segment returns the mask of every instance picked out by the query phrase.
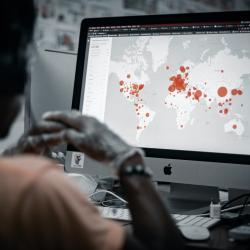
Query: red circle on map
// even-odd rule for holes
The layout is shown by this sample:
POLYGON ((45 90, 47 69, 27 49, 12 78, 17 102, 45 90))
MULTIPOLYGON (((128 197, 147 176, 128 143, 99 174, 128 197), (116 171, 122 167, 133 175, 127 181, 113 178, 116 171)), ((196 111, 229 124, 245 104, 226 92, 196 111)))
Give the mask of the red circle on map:
MULTIPOLYGON (((237 95, 238 93, 237 89, 232 89, 231 94, 233 95, 237 95)), ((229 100, 230 100, 230 99, 229 98, 229 100)))
POLYGON ((142 90, 144 88, 144 84, 140 84, 139 86, 139 90, 142 90))
POLYGON ((198 90, 197 90, 194 95, 195 97, 195 99, 199 100, 199 99, 202 95, 202 91, 198 90))
POLYGON ((185 72, 185 68, 186 67, 182 66, 181 65, 180 70, 183 74, 185 72))
POLYGON ((226 87, 220 87, 217 92, 220 97, 225 97, 226 96, 228 91, 226 87))
POLYGON ((238 94, 241 95, 243 94, 242 90, 238 90, 238 94))
POLYGON ((174 92, 175 90, 175 86, 174 85, 170 85, 168 89, 170 92, 174 92))

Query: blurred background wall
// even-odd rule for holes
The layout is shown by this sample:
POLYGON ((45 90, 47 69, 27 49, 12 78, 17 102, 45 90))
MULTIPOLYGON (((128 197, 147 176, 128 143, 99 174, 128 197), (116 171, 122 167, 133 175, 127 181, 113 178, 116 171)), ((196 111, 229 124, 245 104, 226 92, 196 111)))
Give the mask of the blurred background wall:
MULTIPOLYGON (((81 19, 89 17, 120 16, 142 15, 149 14, 166 14, 181 13, 204 12, 246 10, 250 10, 250 0, 35 0, 37 5, 38 18, 37 19, 37 25, 35 35, 35 42, 37 47, 40 50, 50 49, 50 50, 71 52, 76 54, 78 47, 78 42, 81 19)), ((0 152, 5 148, 14 143, 24 131, 24 110, 17 120, 11 131, 10 137, 4 141, 0 141, 0 152)), ((72 81, 70 87, 73 83, 73 70, 71 70, 72 81)))
POLYGON ((38 17, 36 37, 37 45, 42 48, 60 50, 76 51, 78 44, 78 38, 80 23, 83 18, 94 17, 117 16, 143 15, 148 14, 161 14, 182 13, 223 11, 246 10, 250 9, 250 0, 37 0, 38 10, 39 17, 38 17))

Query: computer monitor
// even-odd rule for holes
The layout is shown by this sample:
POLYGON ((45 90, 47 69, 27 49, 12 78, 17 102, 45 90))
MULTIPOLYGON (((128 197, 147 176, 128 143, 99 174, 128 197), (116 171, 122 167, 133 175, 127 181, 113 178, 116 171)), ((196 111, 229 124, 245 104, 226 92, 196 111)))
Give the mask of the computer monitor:
MULTIPOLYGON (((83 114, 93 116, 106 124, 126 141, 134 146, 143 148, 146 153, 146 162, 153 170, 155 180, 163 182, 203 185, 218 187, 250 190, 250 184, 250 31, 250 12, 231 12, 223 13, 182 14, 169 15, 88 19, 82 20, 77 65, 72 109, 80 109, 83 114)), ((68 171, 78 167, 82 171, 93 171, 92 163, 88 166, 89 159, 82 160, 83 166, 74 165, 74 160, 68 160, 69 164, 68 171)))

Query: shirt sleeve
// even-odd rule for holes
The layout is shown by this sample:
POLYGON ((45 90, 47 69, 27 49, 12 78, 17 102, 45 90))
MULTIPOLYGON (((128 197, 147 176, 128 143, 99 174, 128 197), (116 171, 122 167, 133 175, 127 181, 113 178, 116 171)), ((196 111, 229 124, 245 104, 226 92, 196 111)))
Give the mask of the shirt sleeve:
POLYGON ((115 250, 122 249, 125 239, 125 233, 122 227, 117 223, 101 218, 98 211, 70 181, 67 177, 55 170, 51 170, 44 174, 26 190, 20 211, 19 221, 17 221, 17 225, 20 229, 20 234, 26 245, 32 249, 46 250, 49 249, 89 249, 94 250, 98 249, 109 250, 115 250))

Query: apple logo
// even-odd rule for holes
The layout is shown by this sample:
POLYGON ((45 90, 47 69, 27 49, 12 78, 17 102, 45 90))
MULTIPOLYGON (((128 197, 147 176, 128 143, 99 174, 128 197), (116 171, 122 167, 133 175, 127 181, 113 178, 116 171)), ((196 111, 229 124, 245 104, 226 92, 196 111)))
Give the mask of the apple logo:
POLYGON ((168 164, 168 165, 164 167, 164 174, 167 175, 171 175, 172 173, 172 168, 171 164, 168 164))

